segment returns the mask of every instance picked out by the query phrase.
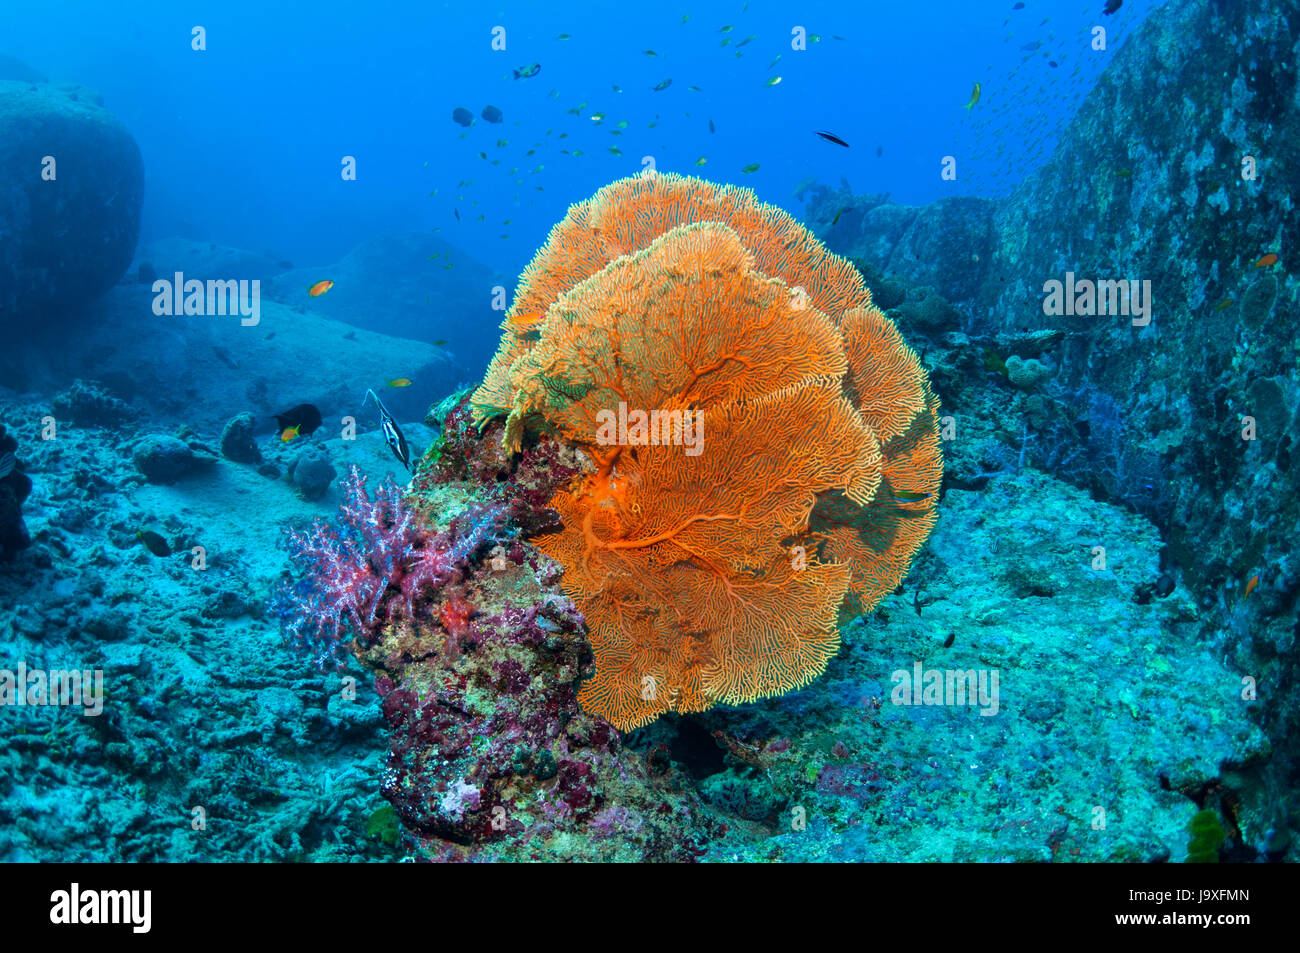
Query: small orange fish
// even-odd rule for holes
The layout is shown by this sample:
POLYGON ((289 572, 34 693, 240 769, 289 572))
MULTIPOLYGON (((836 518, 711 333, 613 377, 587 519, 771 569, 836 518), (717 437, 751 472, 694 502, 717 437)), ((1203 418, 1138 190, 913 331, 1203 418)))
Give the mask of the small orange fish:
POLYGON ((1262 268, 1271 266, 1279 261, 1279 256, 1275 253, 1267 253, 1257 261, 1253 263, 1255 268, 1262 268))
POLYGON ((510 323, 515 327, 521 329, 527 329, 541 322, 545 315, 546 311, 533 311, 515 314, 509 317, 510 323))
POLYGON ((315 297, 319 297, 331 289, 334 285, 334 281, 330 280, 323 280, 314 284, 307 289, 310 296, 315 297))
POLYGON ((1242 597, 1244 599, 1249 596, 1252 591, 1256 588, 1259 582, 1259 575, 1257 574, 1249 579, 1245 585, 1242 597))
POLYGON ((284 428, 280 436, 281 443, 288 443, 295 439, 299 434, 299 426, 284 428))
POLYGON ((409 386, 413 383, 410 379, 402 377, 391 380, 387 383, 389 387, 400 388, 409 386))

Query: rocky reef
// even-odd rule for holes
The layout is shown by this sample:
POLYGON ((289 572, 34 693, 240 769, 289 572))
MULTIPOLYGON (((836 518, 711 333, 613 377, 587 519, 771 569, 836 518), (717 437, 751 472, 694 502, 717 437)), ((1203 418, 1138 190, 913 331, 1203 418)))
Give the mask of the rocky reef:
POLYGON ((559 586, 560 568, 527 540, 559 525, 544 503, 576 472, 577 463, 557 440, 541 440, 517 456, 503 451, 500 420, 480 435, 471 420, 468 393, 443 403, 440 441, 426 456, 408 502, 391 481, 370 491, 356 470, 343 482, 348 499, 332 527, 321 523, 288 539, 293 566, 306 571, 280 591, 274 608, 292 641, 329 665, 351 652, 371 669, 390 737, 382 790, 408 835, 404 843, 424 857, 437 860, 555 859, 690 860, 724 827, 667 760, 654 765, 624 748, 620 731, 580 707, 576 690, 593 669, 584 619, 559 586))
MULTIPOLYGON (((1150 517, 1162 532, 1161 567, 1193 592, 1202 639, 1259 687, 1261 703, 1251 710, 1277 746, 1275 762, 1232 773, 1239 797, 1249 800, 1260 789, 1279 790, 1299 755, 1295 633, 1300 630, 1300 573, 1293 542, 1300 519, 1300 485, 1290 464, 1300 442, 1300 285, 1293 262, 1300 243, 1292 185, 1300 176, 1300 111, 1295 64, 1300 53, 1300 20, 1261 0, 1232 3, 1196 0, 1160 8, 1130 37, 1078 113, 1049 163, 1005 201, 948 200, 918 209, 824 187, 810 190, 809 216, 830 245, 891 282, 933 286, 958 312, 945 329, 899 315, 900 326, 931 341, 926 356, 959 438, 945 445, 950 486, 982 486, 989 476, 1034 466, 1150 517), (935 264, 934 236, 962 236, 942 260, 961 266, 944 274, 935 264), (1048 304, 1052 281, 1077 289, 1062 309, 1048 304), (948 222, 942 233, 925 223, 948 222)), ((1298 821, 1254 819, 1282 843, 1298 821)))

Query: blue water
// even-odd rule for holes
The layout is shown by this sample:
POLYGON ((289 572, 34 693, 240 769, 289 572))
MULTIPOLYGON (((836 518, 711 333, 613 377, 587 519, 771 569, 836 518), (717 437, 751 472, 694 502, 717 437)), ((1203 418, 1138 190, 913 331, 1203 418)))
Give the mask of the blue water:
POLYGON ((917 205, 948 195, 1001 195, 1040 165, 1096 78, 1155 3, 1129 0, 1118 17, 1102 17, 1101 2, 968 3, 961 0, 872 4, 751 2, 706 4, 502 3, 490 10, 454 3, 392 2, 377 10, 351 3, 267 3, 239 0, 217 5, 141 0, 128 6, 73 0, 51 18, 38 6, 4 4, 0 27, 8 51, 52 76, 96 88, 136 135, 149 173, 141 241, 176 235, 238 247, 269 248, 301 265, 331 263, 368 236, 426 228, 508 273, 518 273, 566 208, 612 180, 642 170, 642 157, 653 156, 658 168, 749 185, 766 201, 789 206, 795 185, 810 176, 917 205), (795 26, 822 37, 800 53, 790 47, 795 26), (1108 29, 1108 51, 1092 51, 1089 30, 1099 23, 1108 29), (938 173, 944 155, 958 158, 958 179, 944 183, 938 173), (450 118, 459 105, 477 117, 468 134, 450 118), (357 159, 357 180, 341 181, 340 162, 349 154, 357 159), (815 138, 815 130, 829 130, 851 144, 848 151, 815 138), (190 50, 191 28, 206 27, 207 51, 190 50), (513 80, 512 70, 536 62, 543 67, 534 78, 513 80), (488 103, 504 112, 499 126, 478 117, 488 103), (491 48, 495 26, 505 27, 505 51, 491 48), (982 100, 970 113, 964 109, 977 80, 982 100))

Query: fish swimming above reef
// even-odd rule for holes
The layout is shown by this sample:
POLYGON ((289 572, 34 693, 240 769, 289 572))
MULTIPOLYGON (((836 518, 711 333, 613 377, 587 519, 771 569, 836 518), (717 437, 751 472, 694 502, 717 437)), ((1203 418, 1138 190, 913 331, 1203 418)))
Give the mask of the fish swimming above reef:
POLYGON ((653 87, 653 91, 661 91, 669 87, 672 83, 672 79, 668 78, 663 80, 653 87))
POLYGON ((138 531, 137 536, 149 550, 150 552, 159 557, 165 557, 171 555, 171 550, 165 539, 158 533, 151 531, 138 531))
POLYGON ((12 452, 8 452, 0 456, 0 479, 2 479, 15 469, 16 463, 16 457, 12 452))
POLYGON ((298 435, 309 435, 321 426, 322 418, 319 410, 313 404, 300 404, 281 414, 274 415, 283 442, 288 442, 298 435), (287 431, 294 431, 293 435, 286 440, 283 434, 287 431))
POLYGON ((981 84, 976 82, 973 88, 970 100, 965 106, 964 108, 969 110, 979 102, 981 94, 981 84))
POLYGON ((473 121, 473 115, 469 110, 463 107, 458 107, 453 110, 452 117, 453 121, 464 127, 469 127, 473 121))
POLYGON ((832 133, 824 131, 817 131, 815 134, 824 140, 841 146, 846 148, 850 147, 848 143, 832 133))
POLYGON ((1107 0, 1102 12, 1105 15, 1111 15, 1117 12, 1122 6, 1123 0, 1107 0))
POLYGON ((367 390, 367 398, 373 398, 379 410, 381 417, 381 428, 385 441, 394 455, 409 472, 413 472, 410 462, 410 448, 402 432, 392 416, 373 390, 367 390))
POLYGON ((531 78, 541 71, 541 63, 534 63, 529 65, 513 70, 513 78, 517 80, 524 78, 531 78))
POLYGON ((309 295, 313 297, 318 297, 329 291, 334 285, 334 281, 326 279, 315 283, 307 288, 309 295))
POLYGON ((482 111, 481 116, 487 121, 491 123, 498 124, 503 121, 503 112, 497 107, 493 105, 486 105, 482 111))

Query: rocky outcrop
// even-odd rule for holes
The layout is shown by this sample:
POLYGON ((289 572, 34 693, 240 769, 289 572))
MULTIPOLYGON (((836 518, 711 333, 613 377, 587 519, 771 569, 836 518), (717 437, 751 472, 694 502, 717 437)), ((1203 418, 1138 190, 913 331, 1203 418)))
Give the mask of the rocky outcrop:
POLYGON ((427 234, 409 233, 382 236, 362 243, 333 265, 291 270, 277 277, 266 289, 267 295, 299 310, 307 310, 374 332, 427 342, 442 341, 464 370, 463 380, 479 377, 495 350, 503 312, 492 309, 493 287, 502 287, 505 305, 509 305, 515 278, 501 275, 445 240, 427 234), (328 293, 312 299, 304 289, 323 279, 335 281, 328 293))
POLYGON ((127 128, 103 106, 100 96, 86 88, 0 80, 0 250, 0 326, 39 312, 44 316, 77 306, 102 294, 119 279, 130 264, 138 236, 144 183, 143 165, 138 147, 127 128))
MULTIPOLYGON (((1300 332, 1300 219, 1294 210, 1294 183, 1300 179, 1300 18, 1265 0, 1193 0, 1162 6, 1130 37, 1082 105, 1051 159, 1005 201, 980 206, 940 202, 906 215, 865 195, 857 215, 831 208, 845 201, 843 193, 818 193, 809 211, 831 247, 905 280, 935 285, 961 309, 967 380, 983 371, 984 389, 1003 395, 996 411, 987 397, 944 392, 961 367, 934 371, 945 407, 975 433, 997 414, 1003 453, 988 452, 953 473, 1033 465, 1149 515, 1163 530, 1166 566, 1198 594, 1205 642, 1262 685, 1259 714, 1274 738, 1287 738, 1300 704, 1294 648, 1300 625, 1300 562, 1293 554, 1300 509, 1300 480, 1292 461, 1300 449, 1300 367, 1295 342, 1300 332), (960 268, 943 273, 951 233, 980 257, 947 255, 960 268), (1011 356, 1008 336, 1016 334, 1044 350, 1011 356), (1062 284, 1061 308, 1049 303, 1053 280, 1062 284), (1119 281, 1139 295, 1124 299, 1119 281)), ((945 457, 969 455, 969 438, 949 444, 945 457)))
POLYGON ((12 559, 16 552, 30 545, 31 541, 22 517, 22 506, 32 490, 32 480, 26 475, 22 464, 16 460, 17 441, 0 423, 0 474, 0 520, 0 562, 12 559))
MULTIPOLYGON (((345 417, 353 417, 362 432, 379 424, 373 403, 362 406, 367 389, 373 388, 400 422, 422 420, 429 406, 455 387, 464 371, 455 365, 445 349, 353 327, 272 301, 257 275, 259 256, 239 254, 219 246, 209 252, 207 245, 171 243, 179 258, 159 258, 157 280, 169 282, 168 291, 156 292, 153 285, 124 280, 97 302, 94 317, 56 340, 40 340, 39 328, 0 349, 0 386, 21 390, 62 390, 71 378, 94 380, 132 411, 171 425, 181 420, 201 434, 219 435, 235 414, 251 413, 257 440, 275 432, 273 415, 305 402, 317 406, 333 436, 341 434, 345 417), (250 314, 246 319, 240 313, 156 314, 161 297, 175 303, 170 287, 178 268, 185 280, 232 282, 245 282, 250 314), (387 387, 397 377, 412 381, 408 386, 387 387)), ((123 408, 89 399, 85 386, 68 391, 66 405, 91 423, 103 423, 123 408)))

